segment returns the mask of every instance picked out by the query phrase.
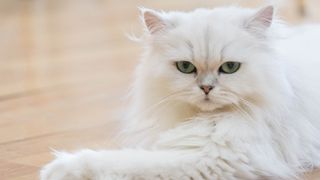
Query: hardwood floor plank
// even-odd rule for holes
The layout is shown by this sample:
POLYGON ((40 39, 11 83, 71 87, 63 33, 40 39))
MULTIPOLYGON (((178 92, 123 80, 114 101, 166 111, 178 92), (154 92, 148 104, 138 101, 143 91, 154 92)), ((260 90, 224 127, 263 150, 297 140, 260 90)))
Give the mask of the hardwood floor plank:
POLYGON ((28 175, 32 173, 33 173, 38 170, 38 168, 34 166, 32 166, 22 165, 17 163, 13 163, 5 161, 0 160, 0 179, 4 180, 8 179, 8 180, 12 177, 16 176, 16 172, 19 172, 19 175, 28 175))

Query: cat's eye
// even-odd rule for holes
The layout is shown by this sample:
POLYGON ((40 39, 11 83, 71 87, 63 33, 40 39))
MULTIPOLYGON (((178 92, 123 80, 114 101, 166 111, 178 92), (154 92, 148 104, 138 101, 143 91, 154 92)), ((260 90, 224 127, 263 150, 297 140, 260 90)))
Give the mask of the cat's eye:
POLYGON ((188 74, 193 73, 197 71, 196 67, 190 62, 186 61, 178 61, 177 63, 176 61, 176 66, 177 68, 180 72, 188 74))
POLYGON ((220 73, 231 74, 237 72, 240 68, 241 64, 240 62, 236 62, 228 61, 230 62, 226 62, 220 66, 219 71, 220 73))

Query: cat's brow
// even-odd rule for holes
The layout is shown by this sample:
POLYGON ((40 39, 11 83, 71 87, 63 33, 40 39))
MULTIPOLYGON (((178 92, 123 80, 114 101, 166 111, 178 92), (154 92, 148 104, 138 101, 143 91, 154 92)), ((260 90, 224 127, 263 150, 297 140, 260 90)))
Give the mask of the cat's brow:
POLYGON ((210 54, 209 48, 211 47, 209 47, 210 43, 210 32, 209 34, 210 30, 210 26, 207 26, 205 29, 204 35, 205 41, 205 48, 206 46, 205 55, 205 60, 208 61, 210 54))
POLYGON ((231 41, 227 43, 227 44, 223 46, 220 52, 220 63, 222 63, 223 62, 225 57, 224 56, 226 48, 231 45, 234 41, 231 41))
POLYGON ((191 54, 192 58, 191 56, 192 60, 194 60, 194 48, 190 40, 186 40, 185 42, 190 50, 191 54))

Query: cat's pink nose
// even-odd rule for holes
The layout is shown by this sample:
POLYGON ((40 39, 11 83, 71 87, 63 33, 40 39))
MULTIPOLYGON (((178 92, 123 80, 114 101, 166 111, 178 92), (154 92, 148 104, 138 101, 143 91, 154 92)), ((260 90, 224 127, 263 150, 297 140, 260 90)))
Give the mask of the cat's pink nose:
POLYGON ((213 88, 213 86, 207 85, 202 85, 201 84, 200 89, 202 89, 205 94, 208 95, 213 88))

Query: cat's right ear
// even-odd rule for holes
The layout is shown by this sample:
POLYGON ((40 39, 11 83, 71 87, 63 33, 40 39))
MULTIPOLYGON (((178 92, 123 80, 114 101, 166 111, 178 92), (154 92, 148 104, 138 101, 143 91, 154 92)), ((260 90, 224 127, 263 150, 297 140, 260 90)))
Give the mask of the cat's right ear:
POLYGON ((259 36, 263 35, 266 30, 271 26, 274 18, 274 7, 272 6, 268 6, 263 8, 254 14, 254 16, 252 17, 247 21, 245 26, 247 30, 254 33, 259 36))
POLYGON ((155 34, 164 31, 167 26, 166 22, 165 21, 161 16, 161 14, 153 10, 144 8, 139 8, 141 13, 141 18, 145 26, 147 31, 151 34, 155 34))

